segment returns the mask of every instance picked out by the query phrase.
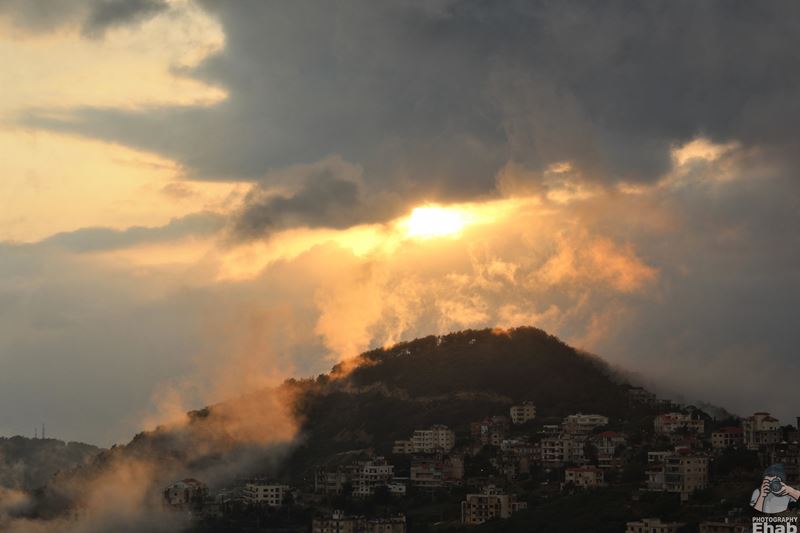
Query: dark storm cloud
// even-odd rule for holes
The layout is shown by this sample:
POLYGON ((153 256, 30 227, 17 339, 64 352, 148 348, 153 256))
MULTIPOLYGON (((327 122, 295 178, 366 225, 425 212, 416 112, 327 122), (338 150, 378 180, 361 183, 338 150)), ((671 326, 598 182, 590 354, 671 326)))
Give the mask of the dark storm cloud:
POLYGON ((720 142, 735 139, 747 144, 783 146, 785 156, 795 152, 800 107, 795 96, 800 88, 800 57, 794 52, 800 45, 800 5, 790 2, 486 2, 466 0, 429 4, 413 2, 226 2, 207 0, 201 3, 224 25, 226 48, 187 74, 227 88, 229 100, 209 108, 172 108, 135 112, 88 109, 77 112, 76 122, 60 123, 31 116, 30 123, 116 140, 169 155, 187 164, 197 176, 213 178, 257 178, 272 169, 319 160, 333 153, 364 167, 367 186, 408 195, 461 199, 492 192, 496 171, 510 160, 539 171, 554 162, 569 160, 589 179, 651 181, 670 169, 670 147, 702 134, 720 142))
POLYGON ((168 6, 164 0, 98 0, 93 3, 91 11, 82 28, 84 35, 91 36, 100 35, 109 28, 127 24, 151 17, 166 10, 168 6))
POLYGON ((101 36, 109 28, 143 20, 167 9, 169 5, 163 0, 0 0, 0 16, 7 16, 20 28, 33 32, 45 32, 72 25, 80 26, 85 36, 101 36))
POLYGON ((172 220, 168 224, 158 227, 148 227, 134 226, 123 230, 101 227, 90 227, 68 232, 58 233, 40 242, 35 246, 55 246, 75 252, 90 252, 110 250, 125 248, 143 244, 150 244, 177 240, 186 237, 199 237, 211 235, 219 231, 226 224, 223 216, 212 213, 196 213, 172 220))

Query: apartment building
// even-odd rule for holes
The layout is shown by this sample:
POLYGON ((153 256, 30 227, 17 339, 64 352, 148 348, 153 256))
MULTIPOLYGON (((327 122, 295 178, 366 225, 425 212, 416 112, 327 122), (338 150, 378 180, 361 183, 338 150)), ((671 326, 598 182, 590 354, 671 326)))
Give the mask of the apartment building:
POLYGON ((607 425, 609 421, 608 417, 596 414, 586 414, 578 413, 565 417, 562 423, 562 432, 575 435, 585 435, 591 433, 594 429, 607 425))
POLYGON ((627 443, 627 438, 624 434, 612 431, 605 431, 592 436, 590 439, 591 444, 596 448, 598 464, 601 468, 618 468, 622 466, 622 461, 619 452, 627 443))
POLYGON ((587 436, 564 433, 558 436, 542 438, 539 444, 542 464, 550 466, 559 466, 567 463, 586 464, 585 449, 587 436))
POLYGON ((479 525, 491 519, 498 518, 506 519, 513 513, 528 506, 525 502, 518 502, 515 495, 504 494, 493 486, 489 485, 481 493, 467 494, 465 499, 461 504, 461 523, 468 525, 479 525))
POLYGON ((392 517, 367 519, 365 516, 349 516, 341 511, 334 511, 330 516, 324 517, 318 517, 313 519, 311 529, 312 533, 406 533, 406 520, 404 515, 400 515, 392 517))
POLYGON ((744 430, 740 427, 728 426, 730 427, 723 427, 711 433, 711 438, 712 448, 716 450, 722 450, 742 446, 744 442, 744 430))
POLYGON ((245 502, 252 505, 266 505, 270 507, 280 507, 283 503, 286 495, 290 490, 290 486, 255 480, 246 483, 242 493, 245 502))
POLYGON ((411 438, 407 440, 401 440, 395 441, 392 451, 395 454, 430 453, 442 452, 446 453, 452 450, 455 445, 455 433, 446 426, 442 425, 435 425, 428 429, 419 429, 414 431, 411 438))
POLYGON ((742 421, 742 425, 744 446, 750 450, 757 450, 762 446, 767 446, 779 443, 782 439, 781 430, 779 421, 766 412, 758 412, 742 421))
POLYGON ((535 405, 531 402, 523 402, 523 404, 515 405, 510 408, 510 416, 511 420, 514 425, 519 425, 535 419, 536 415, 536 410, 535 405))
POLYGON ((686 501, 693 492, 709 487, 709 464, 708 457, 701 455, 695 455, 684 453, 673 453, 663 458, 663 463, 650 465, 647 472, 647 490, 678 493, 682 501, 686 501))
POLYGON ((671 412, 658 415, 654 418, 654 432, 661 434, 670 434, 680 430, 684 430, 695 433, 703 433, 705 428, 703 419, 695 418, 690 414, 678 412, 671 412))
POLYGON ((604 473, 602 469, 595 467, 572 467, 565 469, 565 478, 562 486, 562 490, 565 486, 570 485, 580 488, 597 488, 605 485, 604 478, 604 473))
POLYGON ((202 503, 208 492, 207 486, 202 482, 192 478, 188 478, 176 482, 167 487, 163 492, 163 501, 165 505, 172 507, 184 507, 202 503))

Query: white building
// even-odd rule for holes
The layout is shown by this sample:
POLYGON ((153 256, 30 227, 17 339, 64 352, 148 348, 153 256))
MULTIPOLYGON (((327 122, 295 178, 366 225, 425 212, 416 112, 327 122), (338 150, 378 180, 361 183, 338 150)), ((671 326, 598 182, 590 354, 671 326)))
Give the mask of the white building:
POLYGON ((510 417, 513 424, 518 425, 523 424, 531 420, 534 420, 536 416, 536 410, 535 405, 531 402, 525 402, 520 405, 515 405, 510 408, 510 417))
POLYGON ((585 448, 587 437, 586 435, 564 433, 557 436, 543 438, 540 442, 540 455, 542 464, 549 466, 559 466, 567 463, 586 464, 585 448))
POLYGON ((455 445, 455 433, 446 426, 442 425, 435 425, 428 429, 419 429, 414 431, 410 440, 396 440, 391 451, 395 454, 430 453, 442 452, 446 453, 453 449, 455 445))
POLYGON ((167 487, 163 493, 163 500, 166 505, 174 507, 182 507, 197 503, 201 503, 207 494, 208 490, 205 484, 193 478, 188 478, 176 482, 167 487))
POLYGON ((565 469, 565 479, 562 488, 569 484, 579 488, 595 488, 604 486, 604 475, 603 470, 595 467, 574 467, 565 469))
POLYGON ((647 473, 647 489, 653 491, 669 492, 679 494, 682 501, 686 501, 693 492, 707 488, 709 484, 709 462, 708 457, 701 455, 695 455, 679 453, 673 453, 664 457, 662 463, 649 465, 647 473))
POLYGON ((731 427, 723 427, 716 431, 712 432, 711 439, 712 447, 717 450, 741 446, 743 442, 744 432, 741 427, 729 426, 731 427))
POLYGON ((278 507, 282 506, 286 495, 290 490, 290 486, 255 480, 246 483, 243 490, 243 495, 245 502, 255 505, 266 505, 272 507, 278 507))
POLYGON ((691 414, 687 414, 679 412, 659 414, 654 419, 654 432, 662 434, 670 434, 680 429, 684 429, 694 433, 703 433, 704 429, 704 420, 697 418, 693 418, 691 414))
POLYGON ((394 477, 394 467, 390 464, 382 457, 376 457, 371 460, 365 461, 361 461, 349 467, 349 479, 353 487, 353 495, 363 497, 374 494, 375 488, 382 486, 388 486, 394 477))
POLYGON ((469 525, 478 525, 495 518, 508 518, 514 512, 527 508, 526 502, 517 502, 515 495, 511 495, 505 494, 499 491, 493 486, 488 486, 481 493, 473 494, 467 494, 465 499, 461 504, 461 523, 469 525))
POLYGON ((781 442, 781 431, 779 421, 765 412, 759 412, 743 420, 742 424, 743 434, 743 440, 746 447, 751 450, 757 450, 762 446, 776 444, 781 442))
POLYGON ((595 447, 597 451, 598 466, 602 468, 616 468, 622 466, 622 461, 617 452, 626 444, 627 440, 626 435, 612 431, 605 431, 591 436, 591 442, 595 447))
POLYGON ((562 423, 562 431, 569 434, 577 435, 590 433, 596 428, 607 425, 609 421, 608 417, 596 414, 583 414, 579 413, 565 417, 562 423))

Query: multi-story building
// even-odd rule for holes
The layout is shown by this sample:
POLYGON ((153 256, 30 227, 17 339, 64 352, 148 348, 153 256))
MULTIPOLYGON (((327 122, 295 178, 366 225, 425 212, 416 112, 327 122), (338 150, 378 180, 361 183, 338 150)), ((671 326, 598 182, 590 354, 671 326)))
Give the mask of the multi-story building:
POLYGON ((353 495, 359 497, 365 497, 374 494, 375 488, 382 486, 388 486, 394 476, 394 467, 390 464, 382 457, 376 457, 370 460, 358 462, 348 468, 348 476, 353 488, 353 495))
POLYGON ((207 486, 202 482, 192 478, 188 478, 176 482, 167 487, 163 492, 163 501, 165 505, 173 507, 185 507, 202 504, 208 493, 207 486))
POLYGON ((455 436, 454 432, 444 425, 435 425, 428 429, 419 429, 414 431, 411 439, 395 441, 392 452, 396 454, 427 453, 448 452, 455 446, 455 436))
POLYGON ((360 498, 374 494, 375 487, 382 486, 388 486, 393 479, 394 467, 382 457, 376 457, 370 460, 358 461, 332 471, 321 469, 315 473, 315 491, 324 494, 341 494, 344 488, 349 484, 352 488, 352 494, 360 498))
POLYGON ((539 444, 542 464, 550 466, 560 466, 567 463, 584 464, 587 462, 585 454, 585 450, 587 435, 580 435, 564 433, 558 436, 542 438, 539 444))
POLYGON ((686 524, 674 522, 663 522, 657 518, 646 518, 638 521, 627 522, 626 527, 626 533, 676 533, 686 524))
POLYGON ((594 429, 607 425, 609 421, 608 417, 597 414, 584 414, 578 413, 565 417, 562 423, 562 432, 575 435, 585 435, 591 433, 594 429))
POLYGON ((368 519, 363 516, 347 516, 343 511, 334 511, 330 516, 313 518, 311 532, 314 533, 406 533, 406 520, 404 515, 400 515, 392 517, 368 519))
POLYGON ((705 428, 703 419, 694 417, 690 414, 678 412, 671 412, 658 415, 654 418, 654 432, 661 434, 668 434, 673 433, 679 430, 683 430, 695 433, 703 433, 705 428))
POLYGON ((320 469, 315 472, 315 492, 325 494, 341 494, 344 487, 349 480, 348 473, 342 468, 331 471, 320 469))
POLYGON ((500 446, 505 437, 510 425, 510 421, 508 417, 502 416, 491 416, 479 422, 471 422, 470 429, 474 441, 483 446, 487 445, 500 446))
POLYGON ((627 439, 624 434, 612 431, 605 431, 592 436, 590 441, 597 451, 598 466, 602 468, 617 468, 622 466, 622 460, 618 452, 625 446, 627 439))
POLYGON ((752 530, 752 523, 748 523, 742 520, 732 521, 726 519, 725 521, 708 521, 700 522, 699 527, 699 533, 750 533, 752 530))
POLYGON ((744 446, 750 450, 757 450, 762 446, 767 446, 779 443, 782 439, 781 430, 779 421, 765 412, 759 412, 743 420, 742 425, 744 446))
POLYGON ((743 430, 741 427, 727 426, 712 432, 711 439, 712 447, 716 450, 720 450, 742 446, 744 441, 743 430))
POLYGON ((682 501, 686 501, 692 493, 708 487, 709 473, 709 466, 708 457, 701 455, 693 455, 685 453, 674 453, 664 457, 663 464, 650 464, 647 473, 647 490, 678 493, 682 501))
POLYGON ((433 489, 453 484, 459 484, 464 476, 464 464, 463 457, 459 455, 451 455, 445 456, 439 455, 434 457, 426 456, 417 456, 413 458, 410 467, 410 483, 415 486, 424 489, 433 489))
POLYGON ((573 467, 565 469, 564 482, 562 488, 570 484, 579 488, 595 488, 604 486, 604 473, 600 468, 594 467, 573 467))
POLYGON ((347 516, 343 511, 333 511, 332 515, 324 517, 314 518, 312 522, 312 533, 361 533, 365 531, 366 527, 366 518, 359 516, 347 516))
POLYGON ((527 503, 516 501, 516 496, 502 493, 493 486, 489 485, 481 493, 467 494, 465 499, 461 504, 461 523, 469 525, 478 525, 495 518, 508 518, 513 513, 519 510, 527 507, 527 503))
POLYGON ((536 416, 536 410, 535 405, 531 402, 523 402, 523 404, 515 405, 510 408, 510 417, 513 424, 518 425, 523 424, 531 420, 534 420, 536 416))
POLYGON ((290 491, 290 487, 286 485, 272 483, 265 481, 254 480, 246 483, 243 490, 243 496, 246 503, 253 505, 266 505, 272 507, 279 507, 283 504, 286 494, 290 491))

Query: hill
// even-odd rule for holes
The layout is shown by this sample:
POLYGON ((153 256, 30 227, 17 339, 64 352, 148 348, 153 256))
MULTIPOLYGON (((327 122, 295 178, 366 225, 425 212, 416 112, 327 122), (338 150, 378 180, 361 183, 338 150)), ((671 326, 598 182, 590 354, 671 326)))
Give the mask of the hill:
POLYGON ((0 486, 12 489, 32 489, 42 486, 54 475, 61 471, 68 470, 87 463, 95 456, 103 450, 93 445, 77 442, 66 442, 55 439, 33 439, 20 436, 15 436, 10 438, 0 437, 0 486))
POLYGON ((34 494, 35 500, 25 513, 27 518, 58 519, 76 507, 116 501, 107 497, 108 485, 125 478, 123 506, 87 514, 111 517, 100 526, 109 530, 135 519, 137 527, 146 528, 174 519, 164 514, 159 501, 162 488, 175 480, 193 476, 206 482, 212 490, 240 483, 242 478, 263 476, 286 481, 296 487, 308 487, 315 469, 368 451, 389 455, 394 440, 408 438, 414 429, 442 423, 452 427, 460 439, 466 437, 470 423, 491 415, 506 414, 512 404, 531 400, 537 405, 537 424, 559 422, 564 415, 580 412, 604 414, 616 423, 632 419, 627 397, 628 385, 599 358, 576 350, 535 327, 510 330, 469 330, 442 336, 431 336, 367 352, 315 378, 291 379, 276 388, 255 392, 189 413, 184 422, 138 434, 129 444, 101 452, 84 467, 64 472, 34 494))
POLYGON ((606 363, 596 357, 576 350, 542 330, 527 327, 510 330, 469 330, 438 337, 431 336, 364 353, 346 367, 340 363, 328 374, 319 376, 315 381, 297 381, 286 383, 299 389, 295 415, 303 421, 304 443, 295 454, 294 468, 310 467, 332 454, 359 448, 374 448, 377 453, 389 453, 393 440, 407 438, 414 429, 443 423, 457 430, 466 430, 468 424, 493 414, 507 414, 511 405, 527 400, 536 403, 540 419, 555 418, 578 412, 595 412, 612 417, 621 417, 628 410, 627 388, 606 363))

